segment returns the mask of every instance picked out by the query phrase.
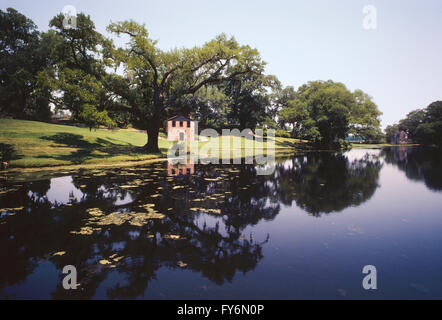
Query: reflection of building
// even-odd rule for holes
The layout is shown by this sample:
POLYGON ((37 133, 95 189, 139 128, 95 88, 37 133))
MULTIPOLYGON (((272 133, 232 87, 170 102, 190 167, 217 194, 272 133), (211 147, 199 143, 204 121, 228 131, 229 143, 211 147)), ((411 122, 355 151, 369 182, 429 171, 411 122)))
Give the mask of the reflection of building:
POLYGON ((193 162, 189 162, 185 164, 179 164, 179 163, 175 165, 170 162, 168 162, 168 175, 174 176, 183 175, 190 175, 194 174, 194 164, 193 162))
POLYGON ((391 144, 408 144, 412 143, 412 140, 411 140, 406 132, 402 130, 397 130, 391 139, 391 144))
POLYGON ((402 162, 406 161, 411 150, 410 148, 405 146, 400 146, 402 147, 398 147, 392 148, 392 155, 396 162, 402 162))
POLYGON ((169 119, 167 123, 168 140, 174 141, 178 140, 179 141, 194 141, 195 137, 195 122, 189 118, 182 116, 176 116, 169 119))

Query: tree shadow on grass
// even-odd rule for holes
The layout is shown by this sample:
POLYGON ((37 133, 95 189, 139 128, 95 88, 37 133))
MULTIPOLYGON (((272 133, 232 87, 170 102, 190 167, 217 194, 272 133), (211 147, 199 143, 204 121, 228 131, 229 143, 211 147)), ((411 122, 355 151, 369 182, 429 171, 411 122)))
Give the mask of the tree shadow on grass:
MULTIPOLYGON (((18 154, 17 153, 13 145, 4 143, 0 143, 0 161, 3 162, 9 162, 13 160, 17 160, 23 158, 23 156, 18 154)), ((0 168, 1 170, 1 165, 0 168)))
POLYGON ((59 133, 54 135, 42 137, 42 139, 54 142, 60 147, 76 148, 77 150, 68 155, 65 154, 45 156, 45 155, 38 156, 38 158, 50 158, 59 160, 68 161, 74 164, 79 164, 83 163, 87 160, 102 159, 119 156, 138 156, 147 154, 143 148, 144 147, 135 146, 129 143, 121 144, 113 143, 105 139, 99 138, 94 142, 86 141, 82 135, 67 133, 59 133))

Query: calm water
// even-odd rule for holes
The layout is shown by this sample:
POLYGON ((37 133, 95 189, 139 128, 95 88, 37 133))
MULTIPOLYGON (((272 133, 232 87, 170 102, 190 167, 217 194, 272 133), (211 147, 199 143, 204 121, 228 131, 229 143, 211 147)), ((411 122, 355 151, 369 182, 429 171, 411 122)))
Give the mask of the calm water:
POLYGON ((355 150, 345 153, 311 153, 278 160, 275 173, 270 176, 257 176, 253 165, 222 166, 198 165, 180 168, 181 175, 177 176, 178 168, 168 168, 167 162, 141 167, 62 173, 55 176, 18 182, 15 177, 2 177, 0 193, 0 298, 58 299, 62 298, 225 299, 265 299, 442 298, 442 156, 434 151, 408 148, 394 148, 381 150, 355 150), (378 270, 378 291, 365 291, 362 287, 362 267, 373 264, 378 270), (66 291, 62 287, 64 265, 75 265, 78 271, 79 290, 66 291))

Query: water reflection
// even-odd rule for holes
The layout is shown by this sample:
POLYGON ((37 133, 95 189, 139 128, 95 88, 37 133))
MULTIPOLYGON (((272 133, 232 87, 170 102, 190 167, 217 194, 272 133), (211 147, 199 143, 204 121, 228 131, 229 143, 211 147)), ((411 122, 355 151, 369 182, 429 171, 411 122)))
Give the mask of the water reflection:
POLYGON ((188 163, 184 164, 179 163, 177 164, 172 164, 174 163, 168 161, 167 165, 168 175, 171 176, 177 176, 181 174, 184 175, 191 175, 195 173, 195 165, 193 161, 189 160, 188 163))
POLYGON ((312 153, 304 156, 292 158, 288 164, 278 166, 278 180, 279 188, 278 193, 280 202, 290 206, 292 202, 314 216, 318 216, 322 213, 338 212, 350 206, 357 206, 371 198, 378 187, 379 172, 382 166, 378 155, 366 153, 361 157, 351 160, 343 154, 319 153, 312 153))
POLYGON ((384 149, 382 153, 387 163, 396 165, 400 170, 404 171, 406 175, 410 180, 423 181, 430 190, 438 191, 442 191, 442 151, 434 149, 419 147, 412 148, 402 147, 392 148, 384 149))
POLYGON ((0 289, 26 282, 31 273, 40 271, 44 262, 51 261, 59 271, 68 263, 77 267, 80 284, 79 290, 67 291, 61 287, 61 270, 56 287, 46 284, 36 289, 50 293, 51 298, 92 298, 100 286, 105 283, 107 298, 134 298, 143 296, 161 268, 195 271, 219 286, 232 281, 237 273, 245 274, 254 269, 263 258, 263 248, 272 235, 264 234, 255 235, 245 230, 266 221, 274 220, 283 206, 297 205, 311 215, 319 216, 323 213, 338 212, 349 206, 358 206, 370 198, 378 187, 378 177, 382 166, 378 152, 365 152, 355 157, 348 154, 312 153, 279 160, 273 175, 258 176, 254 165, 191 165, 178 171, 166 163, 159 163, 144 167, 87 171, 79 172, 71 176, 15 184, 10 181, 3 181, 0 197, 1 202, 0 235, 0 289))

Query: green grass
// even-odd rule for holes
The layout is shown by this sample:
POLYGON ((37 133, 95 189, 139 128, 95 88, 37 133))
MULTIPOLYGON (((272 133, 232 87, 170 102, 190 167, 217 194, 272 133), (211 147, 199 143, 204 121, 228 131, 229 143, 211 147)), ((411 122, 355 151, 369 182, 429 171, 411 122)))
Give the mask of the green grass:
MULTIPOLYGON (((140 149, 146 142, 146 134, 129 130, 110 130, 81 128, 72 126, 50 124, 41 122, 7 119, 0 119, 0 143, 11 144, 16 152, 10 163, 11 167, 33 167, 86 164, 120 162, 138 160, 144 160, 161 157, 163 154, 146 154, 140 149)), ((160 148, 164 155, 171 142, 164 140, 159 140, 160 148)))
MULTIPOLYGON (((146 134, 132 130, 113 130, 80 128, 72 126, 51 124, 42 122, 7 119, 0 119, 0 143, 11 144, 16 151, 10 163, 11 167, 31 168, 36 167, 103 164, 120 163, 131 161, 142 161, 156 158, 165 157, 168 148, 174 143, 163 138, 158 141, 162 154, 147 154, 140 148, 146 144, 146 134)), ((197 143, 199 149, 210 146, 222 152, 222 141, 230 139, 231 152, 235 146, 239 146, 241 156, 255 155, 254 146, 266 149, 266 143, 260 143, 240 137, 221 137, 219 138, 212 138, 207 141, 197 143)), ((276 137, 275 146, 276 150, 292 149, 302 141, 294 139, 276 137)))
MULTIPOLYGON (((231 150, 236 149, 244 149, 263 148, 267 148, 267 140, 262 141, 264 142, 259 142, 255 140, 249 139, 243 137, 225 136, 227 137, 209 138, 205 141, 198 142, 198 146, 200 149, 203 147, 209 148, 210 147, 222 149, 223 145, 229 145, 231 150)), ((275 137, 275 149, 289 149, 293 148, 298 144, 302 143, 302 140, 287 138, 275 137)))

